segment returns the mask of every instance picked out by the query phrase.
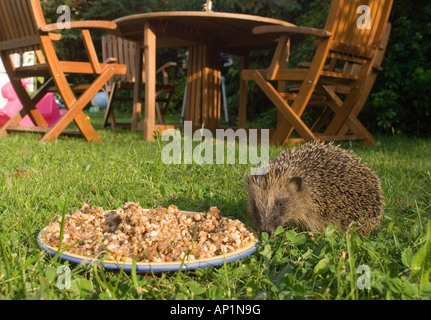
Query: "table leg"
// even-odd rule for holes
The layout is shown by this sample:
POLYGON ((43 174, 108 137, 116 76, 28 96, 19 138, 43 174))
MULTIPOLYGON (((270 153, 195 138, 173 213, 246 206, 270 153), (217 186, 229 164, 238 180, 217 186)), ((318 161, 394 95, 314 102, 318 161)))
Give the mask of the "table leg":
POLYGON ((136 47, 134 66, 135 70, 138 70, 135 72, 134 93, 134 98, 132 118, 131 129, 132 132, 136 132, 138 129, 138 124, 141 120, 142 102, 142 97, 141 97, 143 86, 143 80, 142 75, 143 65, 142 44, 137 42, 136 47))
POLYGON ((186 110, 185 119, 187 121, 192 121, 193 127, 199 127, 201 124, 201 116, 200 109, 202 105, 201 96, 201 91, 203 67, 203 46, 190 46, 189 49, 189 62, 187 80, 186 110))
POLYGON ((220 52, 215 48, 207 45, 207 54, 205 62, 205 69, 203 89, 203 110, 207 111, 203 115, 203 119, 209 129, 215 133, 220 121, 221 111, 221 82, 220 59, 220 52))
POLYGON ((154 132, 156 128, 155 124, 156 92, 156 37, 149 23, 146 23, 144 29, 144 44, 145 66, 145 103, 144 134, 144 140, 149 141, 154 141, 154 132))
POLYGON ((194 130, 204 126, 214 132, 219 124, 221 109, 221 83, 220 60, 220 53, 214 48, 208 45, 198 45, 189 48, 189 67, 187 79, 187 94, 185 120, 192 121, 194 130))

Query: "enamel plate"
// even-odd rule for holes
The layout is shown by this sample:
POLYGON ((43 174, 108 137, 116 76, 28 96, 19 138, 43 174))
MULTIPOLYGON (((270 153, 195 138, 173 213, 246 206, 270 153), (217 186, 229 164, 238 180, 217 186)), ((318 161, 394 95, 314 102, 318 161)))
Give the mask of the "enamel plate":
MULTIPOLYGON (((210 258, 180 262, 170 262, 158 263, 136 262, 136 272, 154 272, 186 270, 209 267, 231 262, 245 257, 255 252, 260 245, 257 234, 249 229, 254 235, 256 240, 252 241, 242 248, 224 255, 221 255, 210 258)), ((59 255, 60 259, 76 264, 85 264, 89 265, 93 263, 102 264, 106 270, 117 270, 132 271, 132 263, 117 262, 112 260, 106 260, 102 261, 94 258, 71 254, 66 251, 59 255)), ((57 253, 58 248, 52 247, 46 243, 44 235, 46 231, 45 227, 39 234, 37 238, 37 242, 42 249, 54 257, 57 253)))

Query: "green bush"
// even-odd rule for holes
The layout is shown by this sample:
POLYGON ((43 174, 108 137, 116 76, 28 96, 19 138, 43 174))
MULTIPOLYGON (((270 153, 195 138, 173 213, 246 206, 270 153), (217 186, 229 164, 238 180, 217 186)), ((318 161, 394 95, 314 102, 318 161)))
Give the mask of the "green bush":
POLYGON ((429 19, 431 12, 431 3, 427 1, 415 1, 397 0, 394 4, 390 20, 392 24, 392 30, 388 47, 383 64, 384 69, 378 77, 372 93, 363 112, 360 117, 371 129, 386 132, 393 132, 421 136, 431 136, 431 128, 429 124, 431 120, 431 102, 429 91, 431 84, 431 44, 430 40, 431 32, 431 23, 429 19))

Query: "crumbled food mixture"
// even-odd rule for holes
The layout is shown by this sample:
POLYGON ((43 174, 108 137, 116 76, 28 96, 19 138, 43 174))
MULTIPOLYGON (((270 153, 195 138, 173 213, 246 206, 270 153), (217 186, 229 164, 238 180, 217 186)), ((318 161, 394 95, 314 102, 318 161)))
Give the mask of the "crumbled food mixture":
MULTIPOLYGON (((172 205, 167 208, 159 207, 157 209, 145 210, 138 204, 128 201, 123 207, 116 210, 106 211, 99 207, 94 207, 89 204, 85 203, 82 208, 71 215, 65 215, 62 249, 73 245, 67 252, 73 254, 95 258, 100 258, 110 254, 109 260, 121 262, 131 262, 137 257, 137 262, 178 262, 184 259, 187 261, 208 258, 228 253, 236 250, 255 240, 254 235, 246 228, 242 222, 221 216, 217 208, 211 207, 207 213, 194 213, 182 212, 176 206, 172 205)), ((56 222, 51 222, 44 233, 44 239, 48 245, 58 248, 60 237, 61 216, 56 222)))

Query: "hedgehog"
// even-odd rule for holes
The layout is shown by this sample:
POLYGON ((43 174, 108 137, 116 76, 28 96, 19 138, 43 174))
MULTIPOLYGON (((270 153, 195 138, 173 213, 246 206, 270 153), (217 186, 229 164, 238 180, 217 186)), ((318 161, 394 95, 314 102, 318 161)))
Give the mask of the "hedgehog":
POLYGON ((354 224, 360 233, 367 235, 380 224, 385 204, 380 180, 374 172, 358 157, 351 152, 331 143, 315 141, 306 143, 291 150, 285 150, 266 165, 266 170, 261 174, 247 176, 248 202, 248 210, 254 221, 256 227, 259 231, 271 234, 280 226, 290 226, 296 228, 300 231, 321 232, 329 225, 336 225, 341 233, 354 224))

